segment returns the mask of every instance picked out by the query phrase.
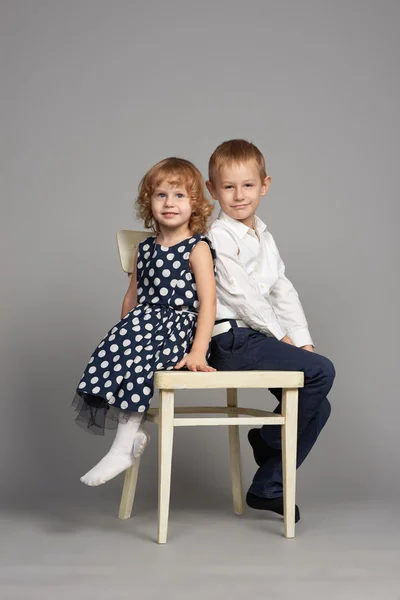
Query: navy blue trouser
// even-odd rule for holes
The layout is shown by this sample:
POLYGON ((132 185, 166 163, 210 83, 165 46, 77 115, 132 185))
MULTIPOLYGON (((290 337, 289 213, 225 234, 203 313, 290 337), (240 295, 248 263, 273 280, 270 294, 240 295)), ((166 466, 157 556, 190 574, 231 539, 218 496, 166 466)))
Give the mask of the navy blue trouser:
MULTIPOLYGON (((332 362, 324 356, 295 347, 251 329, 237 327, 236 322, 232 321, 232 330, 212 338, 209 364, 218 370, 226 371, 233 370, 275 370, 300 371, 304 372, 304 388, 299 388, 297 469, 301 465, 315 443, 331 412, 331 408, 327 396, 333 384, 335 372, 332 362)), ((258 470, 248 491, 260 497, 274 498, 283 496, 281 449, 281 426, 262 426, 261 437, 268 447, 277 450, 271 453, 271 457, 258 470)), ((281 389, 271 389, 279 403, 274 412, 281 413, 281 389)))

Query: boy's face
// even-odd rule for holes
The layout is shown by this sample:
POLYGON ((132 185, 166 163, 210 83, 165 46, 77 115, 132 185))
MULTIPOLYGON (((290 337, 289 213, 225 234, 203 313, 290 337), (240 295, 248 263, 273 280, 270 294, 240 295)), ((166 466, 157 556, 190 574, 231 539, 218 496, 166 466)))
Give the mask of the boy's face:
POLYGON ((220 169, 214 182, 207 181, 207 188, 214 199, 219 201, 221 208, 227 215, 251 228, 253 228, 255 214, 260 202, 260 197, 266 195, 270 182, 270 176, 261 181, 258 166, 254 161, 249 161, 245 163, 235 163, 229 166, 224 166, 220 169))

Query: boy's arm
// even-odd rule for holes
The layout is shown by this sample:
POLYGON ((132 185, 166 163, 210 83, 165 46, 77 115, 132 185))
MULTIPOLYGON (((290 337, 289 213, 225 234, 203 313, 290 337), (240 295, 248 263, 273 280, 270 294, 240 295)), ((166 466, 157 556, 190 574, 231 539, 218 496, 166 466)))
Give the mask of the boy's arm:
POLYGON ((252 328, 266 334, 270 331, 278 340, 284 340, 286 333, 281 326, 270 303, 262 295, 256 287, 250 280, 246 271, 238 256, 238 248, 236 243, 229 233, 224 230, 211 230, 209 234, 212 240, 217 256, 217 263, 216 274, 218 294, 220 299, 234 310, 238 317, 252 328))
POLYGON ((268 234, 271 247, 278 259, 278 266, 279 276, 277 281, 270 292, 270 296, 274 311, 278 318, 285 328, 289 337, 293 340, 294 344, 299 347, 307 347, 304 349, 313 350, 313 342, 309 332, 308 325, 297 291, 285 274, 285 266, 281 258, 275 242, 271 234, 268 234))

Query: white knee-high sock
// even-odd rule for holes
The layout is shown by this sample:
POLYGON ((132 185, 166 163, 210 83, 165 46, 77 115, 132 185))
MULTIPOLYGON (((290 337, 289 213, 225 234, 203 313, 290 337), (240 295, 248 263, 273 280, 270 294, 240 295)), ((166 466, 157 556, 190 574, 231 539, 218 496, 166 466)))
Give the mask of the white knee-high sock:
POLYGON ((119 420, 117 430, 113 443, 109 451, 105 457, 87 473, 81 477, 81 481, 90 486, 98 486, 108 481, 130 467, 133 463, 136 457, 141 454, 148 440, 148 436, 143 430, 139 430, 143 417, 142 413, 132 413, 127 419, 124 413, 119 420))

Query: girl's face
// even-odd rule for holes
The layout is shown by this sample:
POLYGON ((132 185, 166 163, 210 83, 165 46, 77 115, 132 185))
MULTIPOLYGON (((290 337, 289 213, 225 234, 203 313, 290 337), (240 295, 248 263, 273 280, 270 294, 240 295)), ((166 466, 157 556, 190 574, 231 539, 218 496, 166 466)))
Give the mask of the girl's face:
POLYGON ((184 186, 179 186, 169 183, 166 179, 156 187, 151 198, 151 207, 154 218, 163 228, 175 229, 189 223, 192 211, 191 200, 187 190, 184 186))

